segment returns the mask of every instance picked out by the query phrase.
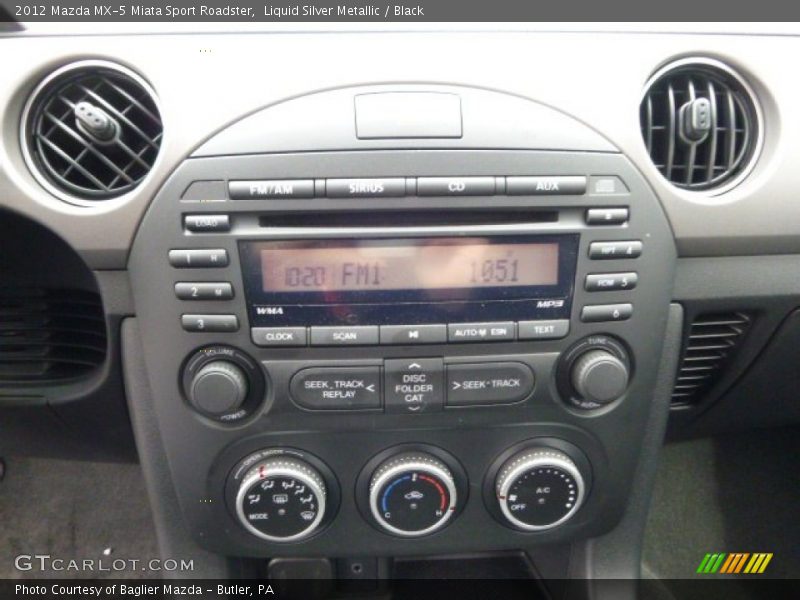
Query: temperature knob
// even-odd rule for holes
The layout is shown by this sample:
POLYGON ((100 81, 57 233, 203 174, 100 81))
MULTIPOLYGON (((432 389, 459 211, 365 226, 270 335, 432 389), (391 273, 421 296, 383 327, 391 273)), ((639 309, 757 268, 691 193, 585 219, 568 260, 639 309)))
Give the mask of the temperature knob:
POLYGON ((581 506, 584 496, 584 479, 574 461, 565 452, 545 447, 534 447, 519 452, 506 461, 501 467, 496 478, 495 487, 496 495, 502 514, 511 524, 520 529, 528 531, 546 530, 567 521, 581 506))
POLYGON ((445 463, 430 454, 419 452, 407 452, 395 456, 381 463, 372 475, 369 486, 369 501, 372 515, 381 528, 398 536, 417 537, 429 534, 443 527, 456 511, 457 493, 453 475, 445 463))
POLYGON ((248 470, 242 479, 235 501, 237 516, 245 528, 251 533, 263 539, 278 542, 296 541, 309 537, 319 526, 326 510, 326 487, 322 475, 305 461, 291 457, 273 457, 258 463, 248 470))

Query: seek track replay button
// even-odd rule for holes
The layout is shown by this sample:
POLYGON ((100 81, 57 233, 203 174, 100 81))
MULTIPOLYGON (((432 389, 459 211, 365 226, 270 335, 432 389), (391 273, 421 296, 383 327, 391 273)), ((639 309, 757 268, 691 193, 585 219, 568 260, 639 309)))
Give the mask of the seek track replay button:
POLYGON ((380 366, 354 366, 352 367, 314 367, 303 369, 294 375, 290 384, 290 391, 293 399, 301 407, 312 410, 352 410, 381 408, 380 366))
POLYGON ((386 412, 393 413, 412 413, 430 412, 442 410, 444 402, 444 369, 443 358, 426 358, 424 359, 392 359, 384 361, 385 393, 385 404, 386 412))

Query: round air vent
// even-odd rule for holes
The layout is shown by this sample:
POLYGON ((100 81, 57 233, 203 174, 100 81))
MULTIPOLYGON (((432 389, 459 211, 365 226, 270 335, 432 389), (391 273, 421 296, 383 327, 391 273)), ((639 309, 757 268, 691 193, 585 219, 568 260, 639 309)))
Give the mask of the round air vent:
POLYGON ((733 187, 746 176, 754 162, 760 147, 761 133, 759 108, 753 92, 744 80, 723 63, 709 59, 686 59, 668 65, 655 74, 648 84, 640 108, 641 131, 650 157, 661 174, 675 186, 694 191, 708 191, 717 194, 733 187))
POLYGON ((78 204, 117 197, 135 188, 149 173, 159 152, 163 132, 161 119, 153 91, 137 74, 116 64, 100 61, 84 61, 68 65, 54 72, 37 86, 26 105, 22 121, 22 147, 30 168, 42 185, 59 198, 78 204))

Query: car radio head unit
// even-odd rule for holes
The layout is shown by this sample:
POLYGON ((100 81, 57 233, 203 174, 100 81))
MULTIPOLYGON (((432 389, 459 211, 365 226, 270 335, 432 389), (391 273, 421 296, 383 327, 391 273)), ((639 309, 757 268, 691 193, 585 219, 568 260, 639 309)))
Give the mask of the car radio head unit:
POLYGON ((240 242, 240 254, 251 321, 253 326, 404 324, 485 320, 568 319, 577 258, 578 234, 558 235, 516 235, 290 240, 240 242))

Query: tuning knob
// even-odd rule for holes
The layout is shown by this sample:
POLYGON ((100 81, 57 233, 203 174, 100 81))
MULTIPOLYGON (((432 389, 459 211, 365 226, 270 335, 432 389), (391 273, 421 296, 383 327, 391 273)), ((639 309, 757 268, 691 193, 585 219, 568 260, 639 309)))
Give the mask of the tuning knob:
POLYGON ((584 479, 577 465, 565 452, 546 447, 534 447, 519 452, 507 460, 499 469, 495 483, 496 498, 503 516, 515 527, 527 531, 548 530, 565 522, 579 509, 583 501, 585 484, 584 479))
POLYGON ((235 503, 237 516, 244 527, 251 533, 265 540, 276 542, 296 541, 309 537, 319 528, 325 514, 327 490, 323 477, 317 469, 302 459, 284 456, 277 456, 259 462, 249 469, 242 479, 237 492, 235 503))
POLYGON ((606 404, 620 397, 626 390, 630 376, 628 366, 619 358, 610 352, 602 349, 595 349, 582 354, 574 363, 572 369, 571 380, 575 389, 585 400, 599 404, 606 404))
POLYGON ((429 534, 441 528, 450 520, 456 509, 457 495, 455 480, 448 466, 442 461, 428 453, 411 451, 399 454, 382 462, 374 472, 369 484, 369 503, 372 516, 382 529, 396 535, 406 537, 417 537, 429 534))
POLYGON ((242 406, 248 394, 248 378, 242 369, 234 363, 223 360, 215 360, 202 366, 193 376, 188 388, 188 394, 190 403, 201 412, 213 416, 219 416, 234 412, 242 406))

